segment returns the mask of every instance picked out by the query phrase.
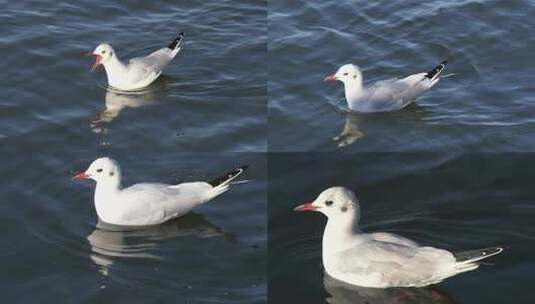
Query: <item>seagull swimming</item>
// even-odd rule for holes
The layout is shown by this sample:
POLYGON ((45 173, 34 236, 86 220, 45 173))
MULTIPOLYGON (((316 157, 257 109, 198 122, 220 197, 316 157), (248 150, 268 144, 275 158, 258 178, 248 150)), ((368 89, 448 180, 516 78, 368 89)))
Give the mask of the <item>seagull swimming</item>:
POLYGON ((503 247, 494 247, 463 252, 455 254, 445 250, 427 246, 423 247, 411 240, 391 233, 364 233, 359 228, 360 207, 358 199, 352 191, 342 187, 332 187, 323 191, 313 202, 300 205, 293 210, 298 211, 318 211, 326 215, 328 219, 323 236, 322 253, 323 264, 328 275, 336 279, 349 284, 365 287, 377 288, 400 287, 421 287, 438 283, 449 277, 478 268, 479 261, 503 252, 503 247))
POLYGON ((92 72, 100 65, 104 66, 107 76, 109 85, 114 88, 119 90, 126 91, 138 90, 142 88, 146 87, 159 77, 165 67, 169 64, 182 48, 184 37, 184 33, 180 33, 167 47, 158 50, 146 56, 133 58, 128 61, 128 63, 123 63, 117 56, 117 54, 110 44, 104 43, 99 44, 94 50, 87 55, 95 56, 95 61, 91 68, 92 72))
POLYGON ((72 180, 93 179, 96 183, 94 202, 98 217, 103 221, 109 224, 128 226, 142 226, 155 225, 183 215, 189 212, 194 208, 207 202, 227 191, 232 181, 244 172, 247 166, 240 167, 220 177, 209 182, 190 182, 171 185, 160 183, 139 183, 126 188, 121 187, 121 169, 116 161, 107 157, 102 157, 94 161, 86 171, 76 174, 72 180))
POLYGON ((394 111, 399 110, 407 106, 411 103, 420 95, 431 88, 440 80, 440 76, 448 61, 444 61, 429 72, 420 73, 411 75, 402 79, 394 78, 377 82, 370 86, 366 87, 363 83, 363 76, 358 66, 351 64, 346 64, 340 67, 336 73, 326 77, 323 81, 340 81, 344 84, 346 101, 350 110, 363 113, 394 111))

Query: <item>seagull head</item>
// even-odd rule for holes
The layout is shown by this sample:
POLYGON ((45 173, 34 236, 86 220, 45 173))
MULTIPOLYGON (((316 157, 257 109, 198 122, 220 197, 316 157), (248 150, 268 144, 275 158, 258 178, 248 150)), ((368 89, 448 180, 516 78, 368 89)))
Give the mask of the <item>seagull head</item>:
POLYGON ((99 65, 104 64, 108 61, 113 57, 115 52, 114 51, 110 44, 105 43, 101 43, 95 48, 93 52, 90 53, 90 55, 95 57, 95 61, 91 67, 91 71, 94 71, 99 65))
POLYGON ((358 199, 352 191, 343 187, 332 187, 323 191, 313 202, 306 203, 295 207, 294 211, 317 211, 322 213, 329 218, 335 218, 343 217, 351 219, 356 215, 358 218, 360 212, 358 199))
POLYGON ((336 73, 327 76, 324 80, 325 81, 340 81, 344 83, 345 84, 356 81, 362 81, 362 74, 358 66, 357 66, 353 64, 345 64, 338 69, 336 73))
POLYGON ((91 164, 88 169, 82 172, 77 173, 72 179, 75 180, 93 179, 98 183, 102 182, 115 184, 120 182, 121 171, 119 165, 116 161, 112 159, 107 157, 103 157, 95 160, 91 164))

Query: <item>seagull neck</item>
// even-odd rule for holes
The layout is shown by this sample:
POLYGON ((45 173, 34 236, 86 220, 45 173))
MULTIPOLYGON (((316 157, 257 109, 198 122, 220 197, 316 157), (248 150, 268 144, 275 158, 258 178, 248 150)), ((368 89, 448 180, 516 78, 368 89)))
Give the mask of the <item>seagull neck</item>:
POLYGON ((357 99, 359 97, 363 94, 363 86, 361 77, 358 77, 358 79, 350 79, 345 82, 344 83, 345 96, 348 103, 353 100, 357 99))
POLYGON ((120 77, 120 75, 124 74, 126 71, 126 66, 118 59, 116 55, 113 55, 110 59, 103 63, 105 69, 108 77, 108 80, 112 82, 120 77))
POLYGON ((355 241, 355 236, 362 232, 361 231, 358 225, 358 221, 353 217, 347 217, 332 219, 328 219, 323 236, 323 251, 337 251, 345 248, 349 244, 353 244, 355 241))
POLYGON ((115 193, 119 192, 121 189, 121 181, 119 176, 116 177, 102 182, 97 182, 96 188, 96 192, 104 194, 115 193))

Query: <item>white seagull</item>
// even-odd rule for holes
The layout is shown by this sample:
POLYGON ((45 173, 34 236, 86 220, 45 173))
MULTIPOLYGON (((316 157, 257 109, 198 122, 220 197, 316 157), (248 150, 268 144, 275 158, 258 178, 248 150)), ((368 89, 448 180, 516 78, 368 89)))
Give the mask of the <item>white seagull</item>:
POLYGON ((101 43, 93 51, 88 54, 95 57, 95 61, 91 68, 92 72, 100 65, 104 66, 107 76, 109 85, 114 88, 119 90, 126 91, 138 90, 148 86, 159 77, 163 70, 173 59, 181 49, 184 38, 184 33, 180 33, 167 47, 158 50, 146 56, 133 58, 128 61, 128 63, 124 63, 118 58, 114 49, 108 43, 101 43))
POLYGON ((85 172, 80 172, 74 176, 73 180, 93 179, 96 183, 94 202, 98 217, 103 221, 109 224, 129 226, 140 226, 155 225, 183 215, 189 212, 194 208, 209 201, 228 190, 232 181, 244 172, 247 166, 241 167, 229 172, 223 176, 209 182, 190 182, 173 185, 158 183, 139 183, 126 188, 121 187, 121 171, 118 163, 111 158, 103 157, 94 161, 85 172))
POLYGON ((302 204, 293 210, 300 211, 318 211, 326 215, 328 219, 323 236, 322 253, 323 264, 328 275, 336 279, 349 284, 365 287, 377 288, 400 287, 421 287, 438 283, 449 277, 478 268, 480 260, 499 254, 503 251, 503 247, 494 247, 463 252, 455 254, 445 250, 427 246, 423 247, 411 240, 391 233, 364 233, 359 228, 359 220, 360 212, 359 201, 353 192, 343 187, 332 187, 324 191, 311 203, 302 204))
POLYGON ((435 85, 440 79, 440 75, 448 61, 444 61, 429 72, 420 73, 411 75, 402 79, 394 78, 377 82, 370 86, 364 86, 363 81, 363 76, 358 66, 351 64, 346 64, 340 67, 336 73, 326 77, 323 81, 340 81, 344 84, 346 101, 350 110, 363 113, 393 111, 399 110, 407 106, 411 103, 420 95, 435 85))

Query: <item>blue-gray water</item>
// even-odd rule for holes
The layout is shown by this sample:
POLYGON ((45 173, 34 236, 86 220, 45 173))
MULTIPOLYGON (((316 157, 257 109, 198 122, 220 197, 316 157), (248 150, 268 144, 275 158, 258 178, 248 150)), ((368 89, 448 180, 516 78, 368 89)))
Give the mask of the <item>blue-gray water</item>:
POLYGON ((531 64, 535 47, 534 27, 535 3, 531 1, 503 1, 454 0, 366 1, 270 0, 269 5, 269 111, 270 115, 269 140, 271 151, 309 151, 342 149, 346 151, 446 151, 533 151, 535 147, 533 132, 535 104, 533 78, 535 66, 531 64), (343 64, 351 62, 362 67, 365 83, 429 70, 444 59, 449 59, 450 63, 444 74, 455 74, 441 81, 418 100, 416 105, 399 112, 367 115, 346 113, 347 108, 341 83, 334 84, 324 83, 322 79, 343 64))
POLYGON ((0 96, 0 154, 2 158, 0 219, 3 243, 0 281, 3 303, 264 303, 266 298, 266 160, 261 151, 266 151, 266 3, 262 1, 90 1, 1 1, 0 50, 2 77, 0 96), (98 228, 93 203, 94 183, 75 183, 70 180, 73 171, 84 169, 96 158, 105 155, 117 159, 123 168, 125 185, 140 182, 169 182, 212 179, 237 166, 251 164, 243 178, 250 182, 235 185, 225 194, 195 210, 193 214, 161 226, 135 231, 119 232, 98 228), (91 59, 80 56, 103 41, 111 42, 121 59, 141 55, 167 45, 180 31, 186 32, 186 46, 157 82, 143 94, 127 95, 105 91, 105 72, 90 73, 91 59))
POLYGON ((269 298, 271 303, 365 303, 372 304, 385 303, 523 303, 533 303, 532 286, 535 281, 535 266, 532 247, 535 236, 535 192, 533 185, 535 174, 530 166, 535 160, 535 155, 523 153, 485 154, 468 154, 460 157, 448 154, 410 153, 283 153, 269 155, 269 218, 269 298), (361 226, 364 231, 387 231, 408 237, 422 244, 458 251, 501 245, 507 247, 503 253, 486 261, 479 269, 450 278, 439 284, 427 288, 375 289, 346 286, 324 276, 321 255, 321 238, 326 220, 322 214, 313 212, 293 212, 293 208, 299 204, 312 201, 321 191, 332 186, 345 186, 355 191, 360 201, 361 209, 361 226))

